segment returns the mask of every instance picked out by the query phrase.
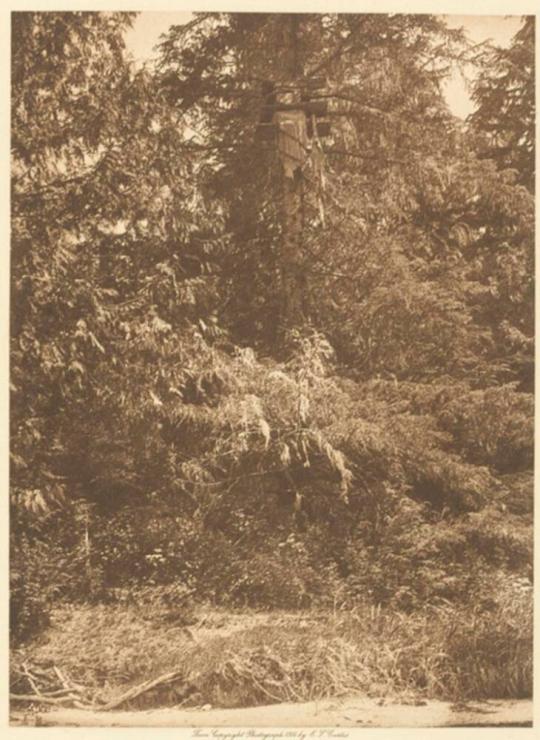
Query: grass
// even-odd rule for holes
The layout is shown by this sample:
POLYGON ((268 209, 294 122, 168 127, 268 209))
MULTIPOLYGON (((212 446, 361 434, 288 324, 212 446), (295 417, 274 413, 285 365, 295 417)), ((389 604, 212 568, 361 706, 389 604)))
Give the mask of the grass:
MULTIPOLYGON (((53 623, 42 639, 16 652, 14 660, 51 661, 107 701, 133 685, 171 670, 180 670, 192 690, 184 704, 235 707, 356 695, 400 698, 405 701, 419 698, 449 700, 523 698, 532 696, 532 593, 516 587, 495 603, 473 611, 449 605, 406 615, 367 607, 331 612, 233 612, 199 607, 190 628, 154 618, 141 607, 109 605, 67 607, 55 612, 53 623)), ((142 708, 177 705, 185 695, 176 686, 160 687, 138 699, 132 708, 142 708)))

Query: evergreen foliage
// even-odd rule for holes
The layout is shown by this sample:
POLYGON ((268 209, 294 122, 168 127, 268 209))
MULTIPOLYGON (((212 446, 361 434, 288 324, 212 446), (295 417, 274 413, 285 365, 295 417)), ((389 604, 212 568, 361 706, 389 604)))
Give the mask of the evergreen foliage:
POLYGON ((504 49, 492 46, 486 49, 480 74, 476 83, 473 96, 477 107, 471 118, 472 127, 482 135, 479 151, 481 155, 494 160, 501 169, 512 168, 516 173, 519 181, 534 193, 535 166, 535 16, 524 16, 522 25, 509 48, 504 49))
POLYGON ((15 13, 13 19, 12 196, 11 458, 13 630, 21 638, 40 626, 36 616, 57 599, 106 599, 121 585, 168 584, 220 603, 293 607, 359 601, 413 610, 428 602, 483 605, 491 578, 531 574, 534 207, 531 123, 534 119, 531 19, 526 19, 511 48, 480 54, 475 113, 466 127, 450 115, 440 89, 451 63, 474 59, 464 35, 430 15, 201 14, 163 37, 156 69, 134 70, 125 54, 123 35, 132 17, 123 13, 15 13), (285 197, 277 150, 255 139, 266 79, 285 86, 293 75, 324 75, 332 134, 314 141, 302 171, 302 236, 294 253, 284 250, 285 197), (43 560, 51 565, 50 594, 35 588, 43 579, 43 560))

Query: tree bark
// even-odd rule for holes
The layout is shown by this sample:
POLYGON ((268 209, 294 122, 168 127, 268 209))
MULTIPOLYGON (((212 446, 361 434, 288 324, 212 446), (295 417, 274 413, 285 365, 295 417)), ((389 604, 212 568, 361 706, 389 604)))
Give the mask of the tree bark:
MULTIPOLYGON (((289 116, 295 122, 286 127, 283 122, 288 118, 286 114, 282 114, 279 124, 282 137, 293 136, 300 139, 289 147, 280 143, 280 155, 282 162, 282 232, 279 264, 281 277, 281 311, 278 339, 281 343, 286 342, 291 330, 302 325, 306 321, 305 304, 306 282, 301 250, 303 229, 304 181, 301 170, 301 155, 306 156, 304 145, 307 138, 305 113, 299 108, 295 117, 289 116), (294 163, 294 158, 298 159, 298 164, 294 163), (294 155, 291 159, 291 149, 294 155)), ((292 14, 284 20, 285 27, 283 37, 285 61, 287 69, 287 81, 293 89, 298 87, 298 80, 301 75, 301 65, 299 55, 299 33, 300 19, 297 14, 292 14)), ((292 92, 296 97, 299 92, 292 92)), ((300 104, 299 99, 293 102, 300 104)))

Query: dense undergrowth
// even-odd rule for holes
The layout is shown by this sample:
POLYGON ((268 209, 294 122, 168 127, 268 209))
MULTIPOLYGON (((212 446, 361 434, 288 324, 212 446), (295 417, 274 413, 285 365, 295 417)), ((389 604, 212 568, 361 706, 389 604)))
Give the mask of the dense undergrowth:
MULTIPOLYGON (((509 50, 478 49, 439 16, 395 14, 201 14, 164 36, 155 66, 137 70, 125 53, 124 34, 134 17, 120 13, 14 13, 12 46, 11 557, 11 638, 15 656, 54 661, 105 696, 173 665, 184 671, 192 702, 219 704, 307 699, 354 692, 413 692, 433 698, 530 696, 534 411, 534 18, 525 18, 509 50), (256 137, 262 113, 268 113, 261 83, 286 84, 284 57, 294 52, 295 67, 324 70, 320 103, 327 100, 328 137, 312 137, 292 179, 279 150, 256 137), (441 92, 447 71, 458 61, 475 65, 477 113, 466 123, 452 116, 441 92), (210 622, 220 613, 274 614, 225 634, 210 634, 196 619, 206 603, 210 622), (284 189, 299 206, 293 220, 284 189)), ((296 71, 297 103, 303 110, 311 93, 296 71)))

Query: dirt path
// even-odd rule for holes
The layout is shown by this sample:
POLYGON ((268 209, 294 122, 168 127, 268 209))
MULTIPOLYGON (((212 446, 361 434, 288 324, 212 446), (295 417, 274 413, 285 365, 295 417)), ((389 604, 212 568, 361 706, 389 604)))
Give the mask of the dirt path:
POLYGON ((11 719, 11 725, 38 724, 42 726, 122 727, 400 727, 501 726, 532 726, 533 704, 529 700, 475 702, 459 706, 443 702, 430 701, 422 705, 410 705, 383 703, 370 699, 353 698, 297 704, 285 704, 235 709, 176 709, 172 708, 143 711, 130 711, 94 712, 72 709, 55 710, 32 715, 24 712, 13 712, 11 719))

